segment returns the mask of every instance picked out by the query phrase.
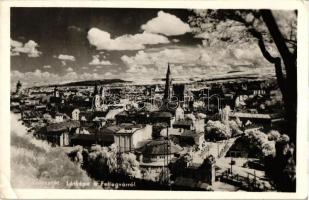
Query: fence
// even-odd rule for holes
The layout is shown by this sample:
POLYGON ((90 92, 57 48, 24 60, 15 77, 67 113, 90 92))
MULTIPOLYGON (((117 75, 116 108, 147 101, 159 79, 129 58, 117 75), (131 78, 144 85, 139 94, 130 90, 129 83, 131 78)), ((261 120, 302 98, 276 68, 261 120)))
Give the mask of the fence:
POLYGON ((221 181, 238 187, 244 190, 249 191, 265 191, 274 190, 274 189, 269 183, 267 186, 267 182, 261 180, 257 180, 260 178, 253 174, 247 173, 247 177, 236 174, 228 173, 230 172, 226 171, 225 172, 221 174, 220 179, 221 181))

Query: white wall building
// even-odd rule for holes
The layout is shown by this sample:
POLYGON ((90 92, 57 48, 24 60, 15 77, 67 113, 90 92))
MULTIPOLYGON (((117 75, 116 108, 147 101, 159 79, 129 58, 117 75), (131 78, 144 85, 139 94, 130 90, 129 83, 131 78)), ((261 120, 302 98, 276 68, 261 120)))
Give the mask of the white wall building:
POLYGON ((152 126, 150 125, 146 125, 145 127, 141 128, 134 128, 136 127, 130 128, 124 128, 120 130, 114 134, 114 140, 118 150, 121 152, 126 152, 134 150, 136 148, 138 148, 140 143, 151 139, 152 135, 152 126))

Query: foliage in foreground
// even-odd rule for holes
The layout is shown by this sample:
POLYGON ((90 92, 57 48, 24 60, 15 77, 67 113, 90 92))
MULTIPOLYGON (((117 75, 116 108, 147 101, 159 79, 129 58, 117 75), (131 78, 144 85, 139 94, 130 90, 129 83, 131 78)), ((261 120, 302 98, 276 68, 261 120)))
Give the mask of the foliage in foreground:
MULTIPOLYGON (((77 188, 92 188, 92 181, 80 167, 72 162, 69 159, 62 149, 58 148, 51 148, 50 145, 45 142, 38 140, 26 133, 26 129, 20 125, 13 127, 12 125, 11 140, 11 183, 13 188, 66 188, 70 189, 77 188), (91 184, 88 186, 75 186, 67 184, 74 181, 91 184)), ((13 116, 12 121, 17 118, 13 116)), ((14 123, 19 123, 16 119, 14 123)))
POLYGON ((251 131, 245 134, 235 142, 241 143, 245 151, 249 153, 249 157, 254 157, 259 159, 264 162, 265 170, 266 175, 270 178, 273 184, 277 190, 287 192, 291 192, 295 191, 296 187, 296 177, 295 148, 294 144, 290 142, 290 138, 284 134, 280 134, 278 131, 272 130, 267 134, 257 130, 258 131, 251 131))
POLYGON ((231 120, 225 123, 224 123, 220 121, 214 121, 210 120, 206 123, 205 127, 206 131, 206 139, 213 140, 215 141, 229 139, 230 137, 238 135, 242 133, 241 129, 240 131, 241 123, 238 118, 237 120, 231 120))
POLYGON ((113 145, 109 147, 102 147, 99 145, 95 145, 90 148, 90 150, 84 149, 81 147, 77 148, 68 155, 74 160, 80 164, 88 172, 90 176, 95 178, 97 180, 111 180, 111 179, 115 180, 120 177, 121 179, 130 178, 141 178, 141 173, 139 163, 136 158, 136 156, 132 153, 124 153, 118 154, 116 149, 113 145))

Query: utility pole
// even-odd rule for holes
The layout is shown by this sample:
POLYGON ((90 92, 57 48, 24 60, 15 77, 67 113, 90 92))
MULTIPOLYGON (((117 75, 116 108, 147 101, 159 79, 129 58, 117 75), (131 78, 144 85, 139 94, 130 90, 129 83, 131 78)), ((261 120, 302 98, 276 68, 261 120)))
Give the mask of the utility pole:
POLYGON ((219 158, 219 143, 217 141, 217 154, 218 156, 217 157, 219 158))
POLYGON ((230 161, 231 169, 231 174, 233 174, 233 170, 232 172, 233 169, 232 167, 233 165, 233 157, 231 155, 231 163, 230 161))
POLYGON ((168 158, 170 154, 171 156, 171 147, 172 143, 169 147, 169 132, 167 127, 167 151, 168 149, 167 153, 168 151, 167 160, 167 169, 166 169, 168 180, 167 178, 168 182, 169 188, 171 191, 170 177, 168 165, 169 165, 169 158, 168 158))

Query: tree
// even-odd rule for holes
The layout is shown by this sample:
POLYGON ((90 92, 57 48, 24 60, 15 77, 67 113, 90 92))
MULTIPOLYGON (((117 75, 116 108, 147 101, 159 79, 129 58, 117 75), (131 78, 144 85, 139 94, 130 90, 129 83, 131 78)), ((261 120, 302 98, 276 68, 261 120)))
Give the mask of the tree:
POLYGON ((219 121, 215 121, 209 120, 206 124, 205 129, 207 133, 206 136, 208 139, 217 140, 222 140, 230 138, 232 134, 229 125, 227 125, 219 121))
POLYGON ((153 126, 152 137, 153 139, 157 139, 157 138, 161 137, 161 131, 169 126, 168 125, 167 123, 155 123, 153 126))
POLYGON ((184 171, 189 165, 193 160, 192 156, 188 153, 185 154, 180 156, 176 161, 177 162, 171 162, 168 167, 169 167, 169 173, 171 174, 170 178, 172 179, 170 180, 175 180, 176 177, 181 176, 183 175, 184 171))
POLYGON ((119 156, 117 149, 114 144, 109 147, 101 147, 100 145, 92 146, 89 152, 88 158, 87 162, 88 166, 85 166, 89 174, 99 180, 111 179, 111 177, 116 178, 123 177, 121 178, 128 177, 141 178, 141 172, 139 167, 139 163, 136 159, 136 156, 132 153, 124 153, 120 155, 120 163, 118 160, 117 156, 119 156))
POLYGON ((241 122, 238 118, 236 120, 232 120, 228 121, 228 124, 231 130, 233 136, 235 136, 239 135, 243 133, 240 129, 242 123, 241 122))
POLYGON ((169 183, 170 181, 171 172, 170 171, 168 168, 162 168, 158 176, 158 180, 159 182, 164 184, 165 183, 169 183))
POLYGON ((117 164, 116 153, 110 150, 110 149, 106 147, 102 147, 99 145, 98 145, 91 147, 88 158, 89 158, 88 162, 88 166, 85 166, 89 174, 93 177, 99 180, 104 180, 110 177, 110 173, 111 174, 115 172, 117 168, 117 164))
POLYGON ((276 142, 275 146, 276 150, 276 154, 275 157, 271 156, 266 157, 265 162, 265 171, 266 175, 272 179, 274 184, 279 191, 291 192, 295 192, 296 190, 296 170, 294 150, 294 146, 289 144, 289 137, 284 134, 280 136, 276 142))
POLYGON ((136 156, 132 153, 123 153, 121 156, 121 162, 120 169, 123 174, 128 176, 131 177, 137 178, 141 178, 141 171, 139 166, 139 162, 137 161, 136 156))
POLYGON ((257 44, 264 58, 270 63, 274 65, 278 84, 282 94, 285 111, 285 116, 287 123, 287 131, 294 142, 296 141, 296 119, 297 97, 297 69, 296 65, 297 55, 297 44, 296 31, 297 11, 275 11, 263 10, 194 10, 192 16, 189 17, 189 22, 193 30, 197 35, 197 37, 204 38, 204 45, 219 45, 225 43, 229 43, 234 45, 253 44, 257 44))
POLYGON ((155 172, 156 171, 150 168, 144 168, 143 170, 142 168, 143 179, 153 181, 153 182, 157 181, 158 177, 157 173, 155 172))
POLYGON ((278 131, 274 130, 271 130, 268 134, 268 140, 273 141, 278 141, 279 140, 281 135, 278 131))
POLYGON ((280 191, 284 191, 295 192, 296 185, 296 172, 295 167, 294 146, 289 144, 289 137, 284 134, 281 135, 278 131, 272 130, 267 134, 260 131, 253 131, 249 132, 243 136, 243 144, 249 145, 249 151, 253 151, 264 163, 266 176, 270 177, 276 187, 280 191))

